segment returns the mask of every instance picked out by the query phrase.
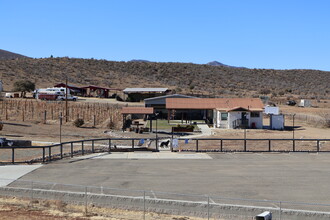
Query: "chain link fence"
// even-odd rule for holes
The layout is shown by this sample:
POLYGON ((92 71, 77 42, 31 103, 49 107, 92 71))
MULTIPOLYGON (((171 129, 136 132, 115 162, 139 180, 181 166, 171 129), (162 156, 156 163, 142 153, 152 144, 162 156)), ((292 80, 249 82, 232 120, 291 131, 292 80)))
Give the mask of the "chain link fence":
POLYGON ((231 198, 227 198, 211 195, 203 195, 183 194, 163 192, 136 190, 118 189, 100 186, 90 186, 63 184, 43 182, 19 180, 0 179, 0 195, 3 196, 26 198, 32 200, 58 200, 67 203, 80 205, 84 205, 87 213, 89 207, 106 207, 127 210, 141 211, 141 219, 148 219, 147 212, 154 212, 164 214, 199 217, 207 219, 243 219, 241 220, 254 219, 259 214, 265 211, 272 212, 272 219, 287 220, 301 220, 330 219, 330 204, 302 203, 282 201, 259 200, 231 198))

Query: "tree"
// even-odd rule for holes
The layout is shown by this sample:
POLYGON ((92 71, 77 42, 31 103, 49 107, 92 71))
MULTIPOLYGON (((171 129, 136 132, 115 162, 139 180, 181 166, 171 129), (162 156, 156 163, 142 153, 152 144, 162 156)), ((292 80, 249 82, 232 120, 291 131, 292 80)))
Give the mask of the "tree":
POLYGON ((35 90, 35 84, 32 82, 28 80, 19 80, 21 81, 16 81, 13 86, 14 87, 14 91, 21 92, 21 97, 25 97, 26 92, 30 92, 34 90, 35 90))

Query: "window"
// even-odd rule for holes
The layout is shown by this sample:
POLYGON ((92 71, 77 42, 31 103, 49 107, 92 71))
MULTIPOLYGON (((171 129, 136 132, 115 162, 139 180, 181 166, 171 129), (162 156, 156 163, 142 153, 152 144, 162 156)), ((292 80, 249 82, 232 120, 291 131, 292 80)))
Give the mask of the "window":
POLYGON ((251 117, 260 117, 260 112, 251 112, 251 117))
POLYGON ((228 118, 228 113, 221 113, 221 120, 226 121, 228 118))

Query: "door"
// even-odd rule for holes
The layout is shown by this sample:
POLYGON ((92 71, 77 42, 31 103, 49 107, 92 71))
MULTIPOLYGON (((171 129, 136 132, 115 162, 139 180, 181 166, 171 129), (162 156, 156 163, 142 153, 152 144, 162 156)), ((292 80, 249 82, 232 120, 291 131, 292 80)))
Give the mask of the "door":
POLYGON ((242 125, 247 126, 248 126, 247 112, 242 112, 241 115, 242 125))

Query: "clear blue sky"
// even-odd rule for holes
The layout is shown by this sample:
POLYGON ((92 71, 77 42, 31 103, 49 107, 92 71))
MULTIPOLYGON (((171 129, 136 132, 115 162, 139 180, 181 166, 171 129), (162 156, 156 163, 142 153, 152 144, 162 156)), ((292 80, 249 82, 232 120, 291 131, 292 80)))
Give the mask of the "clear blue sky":
POLYGON ((225 64, 253 68, 296 69, 317 69, 330 71, 330 0, 324 0, 191 0, 49 0, 0 0, 0 10, 1 30, 0 35, 1 49, 7 50, 36 58, 53 56, 58 57, 66 56, 70 57, 103 59, 117 61, 128 61, 132 59, 142 59, 159 62, 189 62, 201 64, 216 60, 225 64))

